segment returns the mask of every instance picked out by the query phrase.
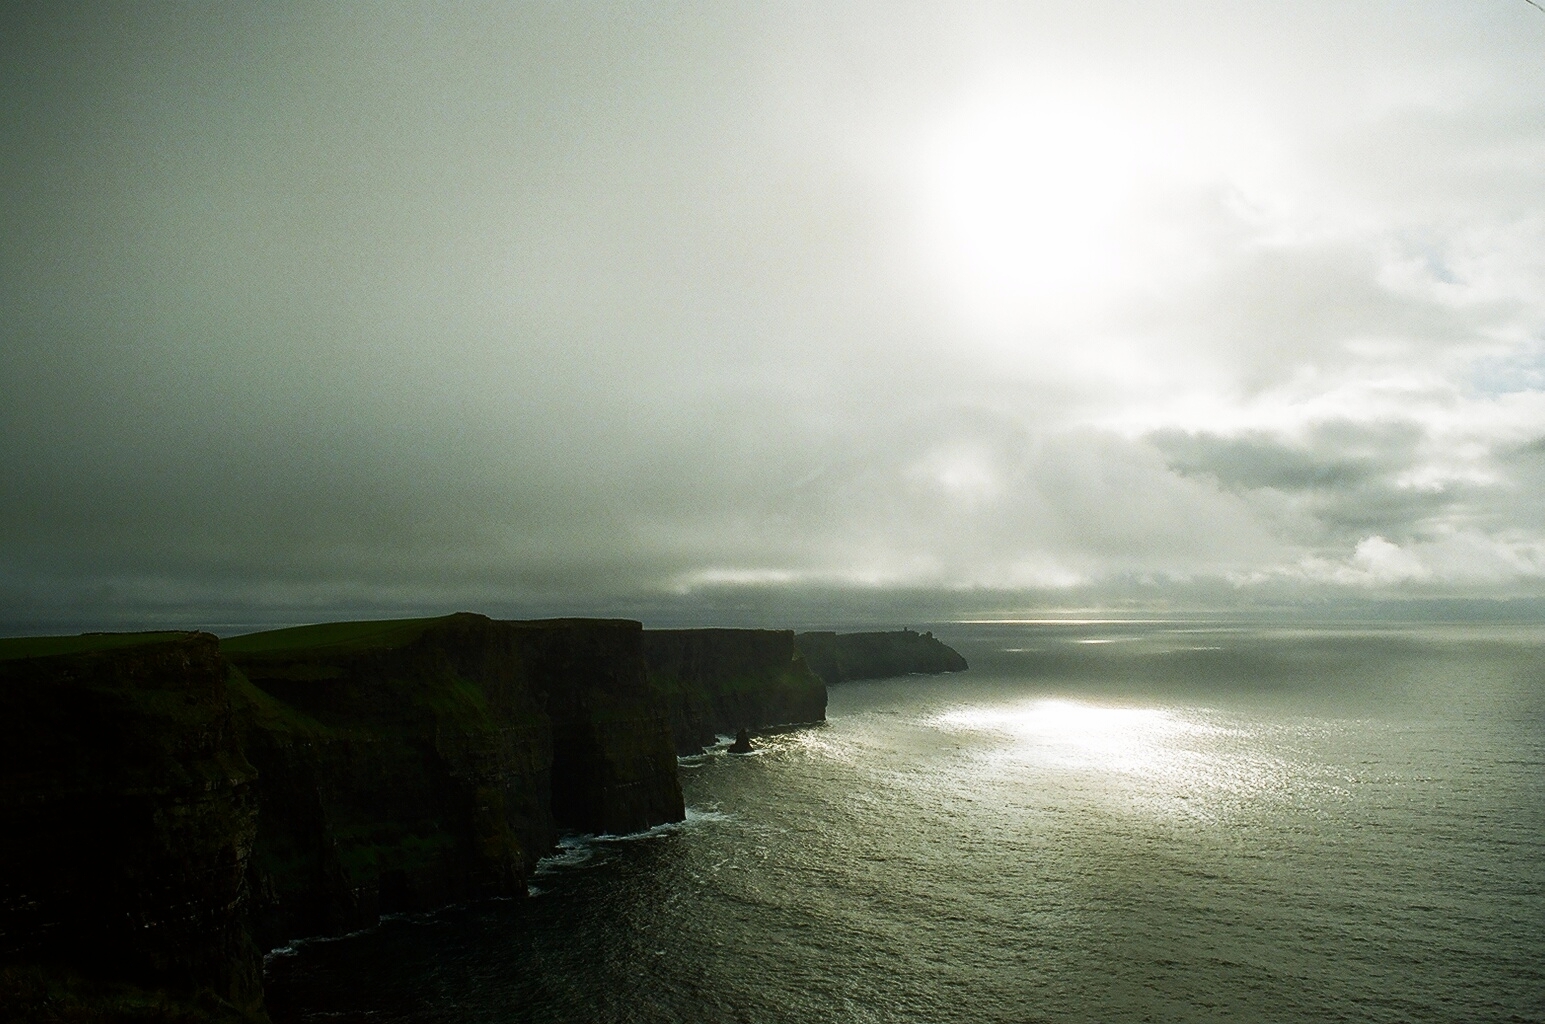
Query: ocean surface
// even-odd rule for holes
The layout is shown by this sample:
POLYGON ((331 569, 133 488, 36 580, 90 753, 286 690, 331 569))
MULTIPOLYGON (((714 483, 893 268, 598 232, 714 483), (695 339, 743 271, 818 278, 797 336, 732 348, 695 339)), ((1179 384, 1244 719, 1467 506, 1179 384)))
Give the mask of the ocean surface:
POLYGON ((1098 622, 934 626, 972 662, 968 673, 834 686, 826 725, 762 737, 755 755, 710 754, 681 762, 689 819, 635 838, 573 837, 539 870, 532 899, 445 910, 341 940, 303 943, 267 959, 269 997, 280 1020, 344 1022, 700 1022, 1545 1021, 1545 629, 1514 627, 1315 629, 1098 622))

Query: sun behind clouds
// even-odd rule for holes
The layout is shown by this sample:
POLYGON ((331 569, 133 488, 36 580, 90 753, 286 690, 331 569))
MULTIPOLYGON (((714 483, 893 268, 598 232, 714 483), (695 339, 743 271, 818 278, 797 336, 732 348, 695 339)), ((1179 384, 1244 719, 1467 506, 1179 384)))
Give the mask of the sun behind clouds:
POLYGON ((923 136, 916 174, 924 255, 960 316, 976 329, 998 334, 1076 316, 1135 289, 1150 287, 1206 254, 1205 226, 1175 215, 1177 206, 1200 190, 1226 190, 1240 203, 1246 192, 1262 192, 1260 169, 1272 163, 1270 140, 1225 105, 1136 82, 999 73, 971 86, 923 136))

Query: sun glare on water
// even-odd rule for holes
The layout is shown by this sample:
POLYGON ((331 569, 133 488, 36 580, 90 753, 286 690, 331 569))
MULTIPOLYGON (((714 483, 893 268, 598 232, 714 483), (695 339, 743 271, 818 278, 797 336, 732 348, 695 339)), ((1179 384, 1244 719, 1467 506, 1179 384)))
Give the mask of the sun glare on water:
POLYGON ((1177 738, 1200 728, 1161 709, 1106 707, 1065 700, 1042 700, 1021 707, 956 709, 941 716, 937 721, 942 727, 1003 734, 1023 743, 1055 755, 1059 761, 1118 768, 1137 768, 1148 763, 1177 738))
POLYGON ((1282 785, 1288 767, 1253 754, 1249 736, 1210 721, 1199 710, 1195 713, 1160 708, 1103 706, 1065 699, 1043 699, 1020 705, 956 708, 937 717, 932 724, 942 730, 980 734, 1002 740, 982 751, 983 761, 1014 773, 1027 765, 1086 774, 1093 773, 1113 781, 1125 779, 1117 788, 1142 799, 1168 801, 1220 795, 1251 796, 1282 785))

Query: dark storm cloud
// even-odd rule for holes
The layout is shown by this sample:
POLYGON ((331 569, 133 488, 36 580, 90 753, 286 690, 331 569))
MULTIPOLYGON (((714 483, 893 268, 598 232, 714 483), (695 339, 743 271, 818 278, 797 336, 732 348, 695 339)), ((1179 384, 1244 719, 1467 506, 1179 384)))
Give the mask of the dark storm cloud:
MULTIPOLYGON (((1258 431, 1234 437, 1205 434, 1189 434, 1174 429, 1157 432, 1149 438, 1166 456, 1173 468, 1184 474, 1211 473, 1225 488, 1248 489, 1267 487, 1294 491, 1314 489, 1344 490, 1360 486, 1373 477, 1410 464, 1410 429, 1401 430, 1404 452, 1371 454, 1364 445, 1356 445, 1350 454, 1339 445, 1323 443, 1323 438, 1310 438, 1295 446, 1278 436, 1258 431)), ((1323 435, 1340 433, 1334 428, 1321 427, 1315 432, 1323 435)), ((1365 433, 1354 425, 1342 424, 1353 433, 1365 433)))
POLYGON ((1221 487, 1263 504, 1292 507, 1301 517, 1301 540, 1314 545, 1351 548, 1361 539, 1375 535, 1403 545, 1451 522, 1469 519, 1497 507, 1495 488, 1455 482, 1442 487, 1412 486, 1408 475, 1423 466, 1432 442, 1419 424, 1407 422, 1362 423, 1346 420, 1320 422, 1292 437, 1256 431, 1237 436, 1161 431, 1148 437, 1176 472, 1216 479, 1221 487))

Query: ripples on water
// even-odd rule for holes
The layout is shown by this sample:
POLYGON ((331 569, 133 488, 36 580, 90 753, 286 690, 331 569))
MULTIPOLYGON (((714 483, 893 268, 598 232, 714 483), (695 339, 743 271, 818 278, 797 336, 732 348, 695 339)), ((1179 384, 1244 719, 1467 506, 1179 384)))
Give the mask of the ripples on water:
POLYGON ((310 1021, 1545 1021, 1545 635, 1522 630, 1303 631, 1085 624, 1076 626, 988 625, 935 629, 971 659, 970 674, 836 686, 825 726, 763 738, 758 756, 714 754, 682 761, 689 819, 635 838, 570 838, 534 879, 535 897, 389 922, 364 937, 301 945, 267 965, 277 1016, 310 1021))

